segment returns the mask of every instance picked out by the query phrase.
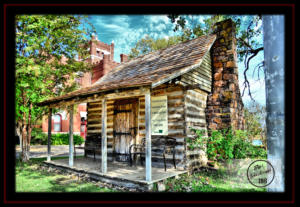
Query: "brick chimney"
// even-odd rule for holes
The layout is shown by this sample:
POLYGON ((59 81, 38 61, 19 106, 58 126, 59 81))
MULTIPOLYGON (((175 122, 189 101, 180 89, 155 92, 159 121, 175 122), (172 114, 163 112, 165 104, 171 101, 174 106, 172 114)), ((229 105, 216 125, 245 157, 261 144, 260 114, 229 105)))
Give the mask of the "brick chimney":
POLYGON ((128 60, 128 56, 125 54, 120 54, 121 63, 127 62, 128 60))
POLYGON ((212 74, 213 72, 212 91, 208 96, 207 103, 206 113, 208 129, 221 129, 231 127, 234 129, 244 129, 244 125, 243 104, 239 88, 238 75, 237 58, 236 47, 235 26, 231 18, 214 24, 214 33, 218 36, 211 50, 211 55, 213 63, 212 74))
POLYGON ((115 59, 114 58, 114 41, 112 41, 110 47, 110 56, 111 54, 110 59, 111 60, 115 59))

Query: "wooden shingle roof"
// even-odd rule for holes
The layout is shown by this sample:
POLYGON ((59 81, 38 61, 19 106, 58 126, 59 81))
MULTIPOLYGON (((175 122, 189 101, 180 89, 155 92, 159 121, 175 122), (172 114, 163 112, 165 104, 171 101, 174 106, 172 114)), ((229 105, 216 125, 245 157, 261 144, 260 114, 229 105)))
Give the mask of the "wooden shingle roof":
POLYGON ((50 103, 78 96, 96 93, 113 89, 148 85, 154 88, 159 85, 177 77, 201 65, 204 56, 210 49, 216 39, 216 35, 205 35, 195 39, 185 42, 157 51, 141 56, 121 64, 113 69, 89 87, 82 88, 59 97, 52 98, 41 103, 41 105, 46 105, 50 103))

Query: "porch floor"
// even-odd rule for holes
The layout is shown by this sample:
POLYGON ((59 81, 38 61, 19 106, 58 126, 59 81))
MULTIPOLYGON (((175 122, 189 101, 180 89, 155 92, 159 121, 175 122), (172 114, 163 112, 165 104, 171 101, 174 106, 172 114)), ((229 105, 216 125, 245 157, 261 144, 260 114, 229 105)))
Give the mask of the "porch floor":
POLYGON ((84 173, 91 177, 91 178, 105 182, 130 188, 138 188, 144 190, 152 190, 153 184, 164 180, 168 178, 176 176, 188 172, 183 170, 177 170, 173 168, 167 168, 167 172, 162 168, 152 167, 152 181, 145 181, 145 167, 139 165, 130 167, 129 163, 113 162, 107 162, 107 173, 105 174, 101 173, 101 159, 96 159, 85 157, 81 157, 76 159, 75 157, 73 167, 69 167, 68 163, 69 159, 61 159, 50 161, 49 162, 45 161, 48 165, 79 173, 84 173))

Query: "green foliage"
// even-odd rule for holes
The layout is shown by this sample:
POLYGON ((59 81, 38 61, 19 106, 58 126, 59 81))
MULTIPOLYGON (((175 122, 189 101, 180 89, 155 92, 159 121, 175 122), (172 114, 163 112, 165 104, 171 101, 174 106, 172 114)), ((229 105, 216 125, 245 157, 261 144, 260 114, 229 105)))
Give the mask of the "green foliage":
POLYGON ((266 116, 266 108, 258 103, 254 102, 253 102, 244 107, 245 128, 248 132, 248 136, 252 139, 261 139, 263 142, 265 146, 266 144, 266 122, 265 124, 266 116))
POLYGON ((229 128, 222 130, 213 130, 210 132, 210 136, 206 137, 203 136, 203 130, 198 130, 194 129, 198 137, 192 140, 187 138, 187 143, 190 148, 193 149, 197 146, 202 146, 206 143, 206 149, 207 155, 210 160, 217 160, 217 161, 234 159, 253 158, 267 158, 267 152, 264 148, 253 146, 251 142, 248 138, 248 131, 238 130, 233 131, 233 130, 229 128))
MULTIPOLYGON (((69 143, 69 134, 56 134, 51 136, 51 143, 54 145, 68 145, 69 143)), ((81 136, 77 135, 73 135, 74 144, 79 145, 83 143, 84 141, 84 140, 81 136)))
MULTIPOLYGON (((42 129, 38 128, 34 128, 32 132, 32 144, 36 144, 47 145, 48 136, 47 134, 42 132, 42 129)), ((69 143, 69 134, 63 134, 57 133, 59 134, 51 134, 51 144, 54 145, 68 145, 69 143)), ((77 145, 79 145, 83 143, 85 139, 78 135, 73 135, 74 144, 77 145)))
POLYGON ((178 36, 169 37, 168 39, 164 38, 156 39, 156 40, 148 36, 145 37, 138 41, 134 47, 135 48, 132 48, 130 53, 129 56, 130 59, 133 58, 137 57, 141 55, 147 54, 151 52, 166 48, 167 47, 178 43, 181 42, 181 38, 178 36))
POLYGON ((188 146, 190 150, 195 150, 193 149, 199 148, 203 149, 203 147, 205 147, 206 138, 205 135, 206 131, 204 130, 198 130, 191 128, 190 128, 197 136, 193 138, 188 138, 186 139, 187 143, 188 146))

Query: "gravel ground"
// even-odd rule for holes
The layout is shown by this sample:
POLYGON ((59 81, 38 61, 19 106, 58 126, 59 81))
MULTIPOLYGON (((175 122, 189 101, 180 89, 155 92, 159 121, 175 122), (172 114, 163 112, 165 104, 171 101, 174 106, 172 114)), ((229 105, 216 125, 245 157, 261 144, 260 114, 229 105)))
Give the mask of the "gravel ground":
MULTIPOLYGON (((47 157, 47 145, 32 145, 30 148, 30 158, 40 158, 47 157)), ((67 145, 55 145, 51 146, 51 156, 57 156, 55 157, 64 156, 68 156, 69 150, 69 146, 67 145)), ((82 149, 76 149, 76 156, 79 156, 84 154, 84 150, 82 149)), ((20 147, 18 146, 16 146, 16 158, 19 158, 21 151, 20 147)))

